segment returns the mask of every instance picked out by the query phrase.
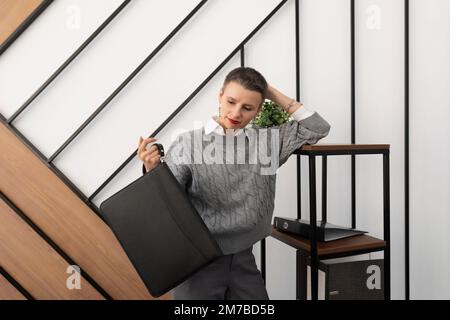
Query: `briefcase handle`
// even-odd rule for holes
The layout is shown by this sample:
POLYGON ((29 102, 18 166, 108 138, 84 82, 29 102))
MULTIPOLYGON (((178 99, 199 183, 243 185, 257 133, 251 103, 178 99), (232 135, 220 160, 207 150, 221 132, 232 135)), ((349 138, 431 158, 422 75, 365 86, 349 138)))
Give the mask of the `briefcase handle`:
POLYGON ((153 144, 156 146, 160 155, 160 162, 162 163, 164 162, 165 154, 163 145, 158 143, 153 144))
MULTIPOLYGON (((158 143, 155 143, 151 145, 153 146, 154 145, 156 146, 158 151, 160 155, 160 163, 166 162, 165 161, 165 154, 163 145, 162 145, 158 143)), ((142 171, 144 175, 148 172, 144 164, 142 166, 142 171)))

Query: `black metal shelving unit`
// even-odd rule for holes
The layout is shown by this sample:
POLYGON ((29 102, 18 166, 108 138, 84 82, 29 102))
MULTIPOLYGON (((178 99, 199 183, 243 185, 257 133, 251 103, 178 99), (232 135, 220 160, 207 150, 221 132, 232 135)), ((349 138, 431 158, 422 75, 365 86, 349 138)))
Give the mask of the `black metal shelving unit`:
MULTIPOLYGON (((297 276, 296 287, 296 297, 300 300, 307 300, 307 262, 311 261, 311 300, 318 300, 318 288, 319 262, 323 260, 356 255, 378 251, 384 251, 384 300, 390 300, 390 197, 389 168, 390 144, 342 144, 324 145, 305 145, 294 153, 299 158, 303 155, 308 157, 309 165, 310 225, 311 225, 309 239, 281 231, 273 227, 271 236, 296 249, 297 258, 296 263, 297 276), (326 200, 327 188, 327 157, 335 155, 349 155, 353 157, 362 154, 381 154, 383 161, 383 239, 378 239, 368 235, 361 235, 329 242, 318 242, 317 230, 316 187, 316 156, 322 156, 322 221, 327 222, 327 204, 326 200)), ((352 212, 356 212, 355 205, 356 201, 352 201, 352 212)), ((352 220, 356 222, 356 215, 352 220)), ((300 218, 300 211, 297 216, 300 218)), ((298 194, 299 199, 302 194, 298 194)))

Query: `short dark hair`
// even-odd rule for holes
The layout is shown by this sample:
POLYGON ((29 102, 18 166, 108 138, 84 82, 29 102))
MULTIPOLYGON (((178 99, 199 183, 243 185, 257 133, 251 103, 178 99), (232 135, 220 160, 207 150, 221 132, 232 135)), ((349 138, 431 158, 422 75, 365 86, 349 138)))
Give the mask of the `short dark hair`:
POLYGON ((224 89, 229 82, 233 81, 238 83, 248 90, 255 91, 260 93, 262 97, 262 101, 261 106, 265 100, 267 96, 267 86, 268 88, 267 82, 262 74, 256 70, 250 67, 238 67, 229 72, 224 81, 222 89, 224 89))

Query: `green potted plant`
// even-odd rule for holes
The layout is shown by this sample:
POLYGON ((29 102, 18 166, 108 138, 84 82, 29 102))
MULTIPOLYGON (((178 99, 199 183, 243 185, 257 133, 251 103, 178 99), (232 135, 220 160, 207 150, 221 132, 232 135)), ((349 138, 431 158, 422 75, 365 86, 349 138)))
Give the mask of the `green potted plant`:
POLYGON ((270 100, 265 100, 261 109, 257 116, 251 121, 252 125, 257 128, 267 128, 280 125, 289 121, 291 117, 288 113, 272 101, 270 100))

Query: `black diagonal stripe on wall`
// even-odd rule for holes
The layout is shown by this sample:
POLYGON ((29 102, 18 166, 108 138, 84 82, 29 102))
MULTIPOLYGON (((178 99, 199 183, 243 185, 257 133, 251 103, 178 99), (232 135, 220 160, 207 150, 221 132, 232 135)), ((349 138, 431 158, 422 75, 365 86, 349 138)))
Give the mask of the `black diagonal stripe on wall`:
POLYGON ((48 161, 53 162, 56 157, 88 126, 102 111, 139 73, 153 58, 158 52, 162 50, 173 37, 182 29, 184 25, 188 23, 197 12, 206 4, 207 0, 203 0, 175 27, 172 31, 147 57, 119 86, 88 118, 49 158, 48 161))
POLYGON ((0 275, 1 275, 17 290, 27 299, 30 300, 35 300, 35 299, 26 289, 22 287, 20 283, 13 278, 1 265, 0 268, 0 275))
POLYGON ((32 95, 7 121, 7 122, 11 124, 33 101, 56 79, 70 64, 100 33, 109 25, 130 2, 132 0, 125 0, 93 33, 57 70, 51 75, 49 79, 36 90, 32 95))
MULTIPOLYGON (((41 229, 23 212, 4 194, 0 190, 0 198, 28 225, 44 240, 70 265, 79 265, 66 253, 41 229)), ((112 300, 112 297, 84 270, 82 270, 84 278, 102 295, 108 300, 112 300)))
POLYGON ((0 56, 15 42, 26 29, 30 26, 51 3, 53 3, 53 0, 44 0, 20 25, 0 46, 0 56))

